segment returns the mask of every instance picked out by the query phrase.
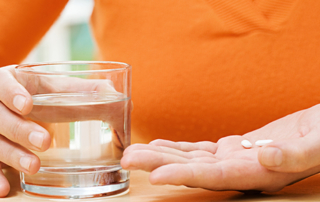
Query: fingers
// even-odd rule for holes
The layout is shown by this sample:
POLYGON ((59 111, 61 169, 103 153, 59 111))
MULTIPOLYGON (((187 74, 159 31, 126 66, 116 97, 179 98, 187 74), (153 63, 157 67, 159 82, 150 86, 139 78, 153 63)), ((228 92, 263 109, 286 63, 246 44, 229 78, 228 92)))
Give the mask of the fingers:
POLYGON ((84 92, 88 92, 110 93, 114 93, 119 94, 115 89, 112 81, 107 79, 86 79, 70 77, 65 78, 57 77, 50 77, 43 75, 35 75, 23 73, 18 71, 16 74, 16 78, 21 85, 26 88, 27 91, 31 94, 37 94, 60 93, 67 93, 84 92))
POLYGON ((12 73, 13 70, 15 66, 6 66, 8 67, 1 68, 0 71, 0 84, 1 88, 0 95, 0 101, 13 111, 19 114, 24 115, 28 114, 32 109, 32 99, 30 95, 26 89, 20 84, 17 81, 12 73))
POLYGON ((121 162, 122 169, 123 168, 129 170, 134 170, 139 169, 147 171, 151 171, 163 165, 165 165, 173 163, 187 163, 188 159, 178 156, 172 154, 162 153, 154 151, 146 150, 137 150, 139 151, 134 151, 122 157, 121 162))
POLYGON ((293 139, 289 139, 285 141, 280 141, 272 143, 260 149, 258 155, 259 162, 265 167, 270 170, 282 172, 301 172, 307 170, 316 166, 320 164, 320 141, 319 132, 316 130, 312 130, 309 134, 303 137, 293 139))
POLYGON ((17 144, 12 142, 6 138, 0 135, 0 158, 2 162, 18 170, 27 174, 34 174, 39 170, 40 166, 40 159, 28 150, 21 146, 17 144))
POLYGON ((151 172, 149 179, 151 184, 162 185, 168 184, 173 185, 184 185, 190 187, 199 187, 212 190, 249 190, 251 189, 269 191, 277 191, 284 187, 286 182, 283 177, 278 174, 271 175, 270 172, 258 171, 256 169, 255 162, 249 161, 245 162, 246 167, 241 160, 236 161, 234 160, 229 160, 227 161, 219 162, 214 164, 208 163, 173 164, 162 166, 151 172), (257 181, 257 175, 251 173, 260 173, 257 181), (277 179, 278 177, 279 183, 274 183, 277 179))
POLYGON ((10 185, 8 181, 4 175, 2 171, 2 165, 0 162, 0 196, 1 198, 7 196, 10 190, 10 185))
MULTIPOLYGON (((213 190, 222 190, 226 188, 235 189, 237 188, 236 184, 239 176, 231 175, 230 172, 227 172, 221 163, 212 164, 204 163, 189 163, 187 164, 172 164, 160 167, 152 172, 149 177, 151 184, 164 185, 164 184, 179 185, 184 185, 190 187, 200 187, 213 190), (233 177, 237 177, 232 180, 230 179, 233 177)), ((241 174, 236 171, 237 167, 234 167, 234 173, 241 174)))
POLYGON ((199 162, 214 163, 218 161, 211 152, 197 150, 189 152, 183 152, 183 151, 167 147, 150 145, 142 144, 135 144, 130 146, 124 151, 124 155, 121 161, 121 164, 124 169, 141 169, 147 171, 151 171, 161 166, 173 163, 182 163, 199 162))
POLYGON ((217 144, 212 142, 206 141, 193 143, 185 142, 175 142, 166 140, 158 139, 149 143, 149 144, 159 146, 163 146, 172 148, 187 152, 189 151, 200 150, 207 151, 214 154, 216 152, 217 148, 217 144))
POLYGON ((0 115, 1 113, 0 122, 0 134, 1 134, 10 140, 19 144, 29 149, 40 151, 44 151, 49 148, 51 140, 49 133, 45 129, 33 122, 24 119, 20 116, 13 113, 0 102, 0 115))
POLYGON ((38 93, 69 93, 80 92, 93 91, 101 93, 118 93, 114 88, 112 81, 104 79, 91 79, 71 78, 73 77, 65 78, 56 78, 58 77, 51 78, 40 76, 39 76, 38 80, 40 81, 36 91, 38 93))
POLYGON ((215 156, 211 153, 206 151, 198 150, 187 152, 182 151, 177 149, 172 148, 163 146, 158 146, 147 144, 134 144, 130 146, 124 151, 124 155, 125 155, 134 151, 141 150, 147 150, 156 151, 162 153, 166 153, 175 155, 189 159, 197 157, 213 157, 215 156))

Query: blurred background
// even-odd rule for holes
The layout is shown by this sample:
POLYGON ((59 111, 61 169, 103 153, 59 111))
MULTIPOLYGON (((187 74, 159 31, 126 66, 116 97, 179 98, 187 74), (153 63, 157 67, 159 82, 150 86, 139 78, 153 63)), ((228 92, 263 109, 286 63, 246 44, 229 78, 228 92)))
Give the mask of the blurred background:
POLYGON ((53 61, 85 60, 94 60, 95 47, 94 42, 91 35, 89 24, 91 14, 94 4, 93 0, 69 0, 67 5, 61 14, 59 18, 39 43, 22 63, 53 61))

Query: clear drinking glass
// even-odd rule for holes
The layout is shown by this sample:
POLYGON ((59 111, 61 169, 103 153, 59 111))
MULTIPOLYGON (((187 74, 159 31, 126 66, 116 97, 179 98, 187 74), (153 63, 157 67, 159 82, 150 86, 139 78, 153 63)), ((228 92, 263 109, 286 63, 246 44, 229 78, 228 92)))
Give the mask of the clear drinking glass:
POLYGON ((31 176, 20 172, 21 188, 25 193, 37 196, 55 198, 86 198, 116 195, 126 193, 129 187, 129 172, 121 168, 120 161, 124 150, 130 143, 131 99, 131 66, 125 63, 113 62, 59 62, 59 63, 25 64, 16 67, 16 78, 26 88, 33 98, 33 109, 25 118, 33 121, 47 129, 51 136, 51 146, 46 152, 34 152, 41 159, 41 167, 37 174, 31 176))

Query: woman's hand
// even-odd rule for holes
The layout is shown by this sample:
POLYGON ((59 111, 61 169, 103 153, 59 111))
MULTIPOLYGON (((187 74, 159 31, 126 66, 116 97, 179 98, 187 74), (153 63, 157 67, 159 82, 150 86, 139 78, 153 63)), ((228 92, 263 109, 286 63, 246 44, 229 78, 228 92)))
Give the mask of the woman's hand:
MULTIPOLYGON (((29 93, 16 79, 16 75, 14 70, 15 66, 9 66, 0 68, 0 136, 0 161, 14 168, 27 174, 34 174, 40 169, 40 161, 38 157, 28 150, 29 149, 36 151, 44 151, 50 147, 50 135, 44 128, 30 121, 23 118, 22 116, 29 114, 33 107, 31 95, 29 93)), ((10 186, 2 171, 0 171, 0 197, 6 196, 9 192, 10 186)))
POLYGON ((62 122, 92 120, 102 120, 110 124, 115 137, 113 138, 114 144, 122 149, 129 144, 128 140, 124 138, 123 115, 125 109, 131 111, 130 105, 126 109, 124 104, 112 103, 102 105, 89 105, 74 107, 63 106, 54 108, 44 108, 38 105, 33 106, 32 95, 37 94, 60 93, 89 92, 95 92, 104 94, 108 93, 112 93, 116 96, 121 94, 115 90, 111 81, 106 79, 85 79, 70 77, 59 78, 47 77, 31 74, 16 73, 14 65, 0 68, 0 166, 0 197, 6 196, 10 189, 9 183, 1 171, 1 162, 27 174, 35 174, 40 168, 40 159, 29 150, 38 151, 45 151, 50 147, 51 141, 51 137, 48 131, 38 124, 29 120, 49 123, 62 122))
POLYGON ((267 125, 260 129, 246 135, 249 139, 255 136, 270 137, 270 139, 274 139, 278 140, 260 149, 258 156, 260 163, 268 169, 272 171, 298 173, 312 169, 320 165, 320 105, 317 105, 308 109, 300 111, 267 125))
POLYGON ((139 144, 133 145, 127 148, 121 161, 121 165, 125 169, 131 170, 140 169, 151 172, 149 181, 153 184, 162 184, 183 185, 191 187, 199 187, 214 190, 247 190, 276 191, 281 189, 285 186, 299 180, 319 172, 320 168, 320 132, 319 128, 320 124, 320 106, 317 105, 309 109, 298 112, 273 122, 257 130, 241 136, 230 136, 220 139, 217 143, 207 142, 190 143, 184 142, 174 142, 163 140, 156 140, 147 145, 139 144), (271 139, 275 141, 262 147, 255 146, 254 141, 262 139, 271 139), (246 149, 240 144, 243 139, 249 140, 254 146, 250 149, 246 149), (281 152, 280 158, 278 153, 272 150, 269 154, 268 148, 279 148, 281 152), (278 164, 281 162, 279 166, 273 166, 272 162, 278 164))

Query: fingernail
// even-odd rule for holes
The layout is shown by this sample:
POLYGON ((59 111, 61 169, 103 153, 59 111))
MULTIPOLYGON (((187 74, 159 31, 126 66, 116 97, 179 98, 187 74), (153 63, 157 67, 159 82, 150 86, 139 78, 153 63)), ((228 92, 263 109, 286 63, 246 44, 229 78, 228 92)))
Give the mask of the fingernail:
POLYGON ((31 144, 40 149, 42 146, 44 138, 44 134, 40 132, 34 132, 36 131, 30 133, 28 138, 31 144))
POLYGON ((262 152, 262 156, 261 163, 266 166, 280 166, 282 163, 282 151, 280 149, 273 147, 265 147, 262 152))
POLYGON ((16 95, 13 100, 13 105, 20 111, 22 111, 25 105, 26 99, 24 96, 20 95, 16 95))
POLYGON ((20 160, 20 165, 25 169, 29 171, 30 166, 32 161, 32 158, 31 157, 23 156, 25 157, 21 157, 20 160))

